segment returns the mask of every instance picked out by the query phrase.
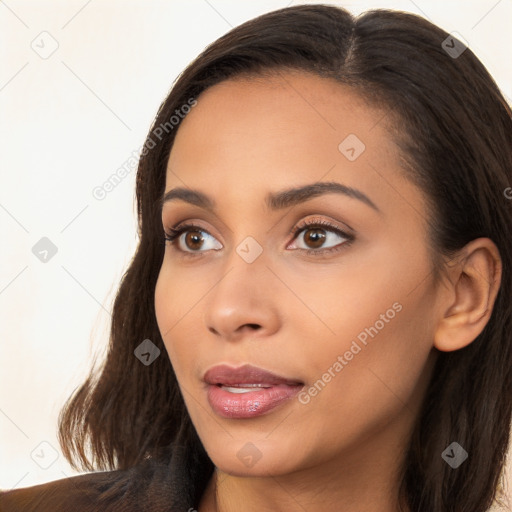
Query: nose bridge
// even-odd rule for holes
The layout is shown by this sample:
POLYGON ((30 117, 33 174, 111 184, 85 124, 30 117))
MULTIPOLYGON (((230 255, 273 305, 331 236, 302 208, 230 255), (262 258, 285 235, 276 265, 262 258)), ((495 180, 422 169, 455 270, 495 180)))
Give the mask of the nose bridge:
POLYGON ((252 237, 246 237, 242 242, 232 248, 230 255, 226 258, 224 276, 216 287, 215 293, 217 301, 232 301, 241 306, 245 304, 254 305, 265 302, 265 289, 269 289, 265 282, 270 278, 271 274, 266 266, 267 259, 262 246, 252 237))
MULTIPOLYGON (((225 276, 219 284, 229 287, 236 287, 231 291, 237 293, 245 288, 252 291, 252 295, 242 294, 245 297, 256 296, 260 293, 258 284, 264 280, 269 278, 271 274, 267 268, 268 260, 268 253, 264 246, 264 242, 256 240, 255 236, 247 235, 238 242, 232 245, 229 250, 229 254, 225 255, 225 276)), ((224 247, 223 251, 228 250, 224 247)))
POLYGON ((237 245, 232 248, 231 253, 226 258, 223 275, 211 291, 208 298, 205 319, 208 330, 227 338, 233 338, 243 325, 259 326, 259 331, 271 332, 276 328, 277 320, 277 312, 275 308, 275 296, 272 291, 273 287, 271 283, 273 276, 267 267, 267 258, 262 245, 253 237, 246 237, 237 245))

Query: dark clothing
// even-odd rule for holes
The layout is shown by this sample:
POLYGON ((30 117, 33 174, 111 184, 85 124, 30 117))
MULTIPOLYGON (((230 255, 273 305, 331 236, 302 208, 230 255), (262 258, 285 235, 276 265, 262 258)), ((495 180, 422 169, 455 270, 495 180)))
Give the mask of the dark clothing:
POLYGON ((182 446, 176 446, 156 459, 147 459, 138 465, 128 469, 88 473, 20 489, 0 490, 0 512, 182 512, 191 512, 198 507, 201 497, 213 471, 213 465, 208 458, 182 446))

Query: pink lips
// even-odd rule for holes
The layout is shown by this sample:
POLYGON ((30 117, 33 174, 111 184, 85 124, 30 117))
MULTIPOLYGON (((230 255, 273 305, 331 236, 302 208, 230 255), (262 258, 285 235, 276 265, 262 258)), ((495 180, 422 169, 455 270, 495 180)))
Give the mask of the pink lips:
POLYGON ((266 413, 278 406, 288 399, 296 395, 303 386, 302 382, 281 377, 259 368, 247 365, 236 368, 225 365, 220 365, 212 368, 205 373, 204 380, 208 385, 207 392, 207 398, 213 410, 222 417, 234 419, 252 418, 266 413))

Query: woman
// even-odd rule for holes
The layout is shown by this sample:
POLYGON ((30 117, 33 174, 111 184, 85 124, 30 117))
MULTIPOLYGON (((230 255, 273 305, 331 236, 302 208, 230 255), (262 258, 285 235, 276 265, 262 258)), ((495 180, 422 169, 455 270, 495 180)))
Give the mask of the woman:
POLYGON ((496 497, 508 444, 512 402, 511 235, 512 132, 511 111, 488 72, 467 47, 443 31, 415 15, 377 10, 355 18, 339 7, 304 5, 274 11, 237 27, 207 48, 181 75, 161 107, 142 151, 136 182, 141 243, 116 295, 109 351, 101 373, 91 376, 66 404, 60 419, 60 441, 65 455, 78 469, 105 470, 1 494, 1 511, 128 511, 339 510, 384 512, 487 511, 496 497))

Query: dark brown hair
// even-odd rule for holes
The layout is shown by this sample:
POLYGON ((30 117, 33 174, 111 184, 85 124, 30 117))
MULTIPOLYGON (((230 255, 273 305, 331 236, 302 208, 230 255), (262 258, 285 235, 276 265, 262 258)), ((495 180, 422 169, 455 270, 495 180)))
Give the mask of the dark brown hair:
POLYGON ((512 113, 492 78, 468 47, 458 55, 450 55, 443 44, 449 34, 418 16, 390 10, 373 10, 355 18, 342 8, 320 5, 303 5, 274 11, 240 25, 210 45, 180 75, 160 107, 139 162, 136 191, 140 241, 132 261, 121 282, 113 308, 111 332, 106 360, 69 399, 59 418, 59 438, 65 456, 77 469, 128 469, 177 442, 190 448, 190 465, 200 462, 204 471, 196 483, 198 497, 213 469, 190 420, 168 357, 160 357, 147 367, 134 356, 135 347, 148 338, 167 354, 155 318, 154 292, 165 249, 160 204, 165 187, 167 162, 178 126, 170 130, 169 121, 176 111, 213 85, 241 74, 253 76, 290 69, 311 72, 352 87, 363 98, 390 113, 384 121, 392 128, 409 179, 420 187, 429 203, 429 233, 436 272, 442 273, 442 264, 472 239, 488 237, 496 243, 502 258, 502 281, 490 320, 481 334, 468 347, 452 352, 440 352, 423 406, 416 423, 403 469, 400 490, 401 502, 413 512, 484 512, 494 500, 508 447, 512 405, 512 249, 512 201, 506 197, 512 182, 512 113), (455 440, 470 454, 468 460, 455 470, 445 463, 440 454, 455 440), (161 125, 169 128, 163 137, 161 125))

